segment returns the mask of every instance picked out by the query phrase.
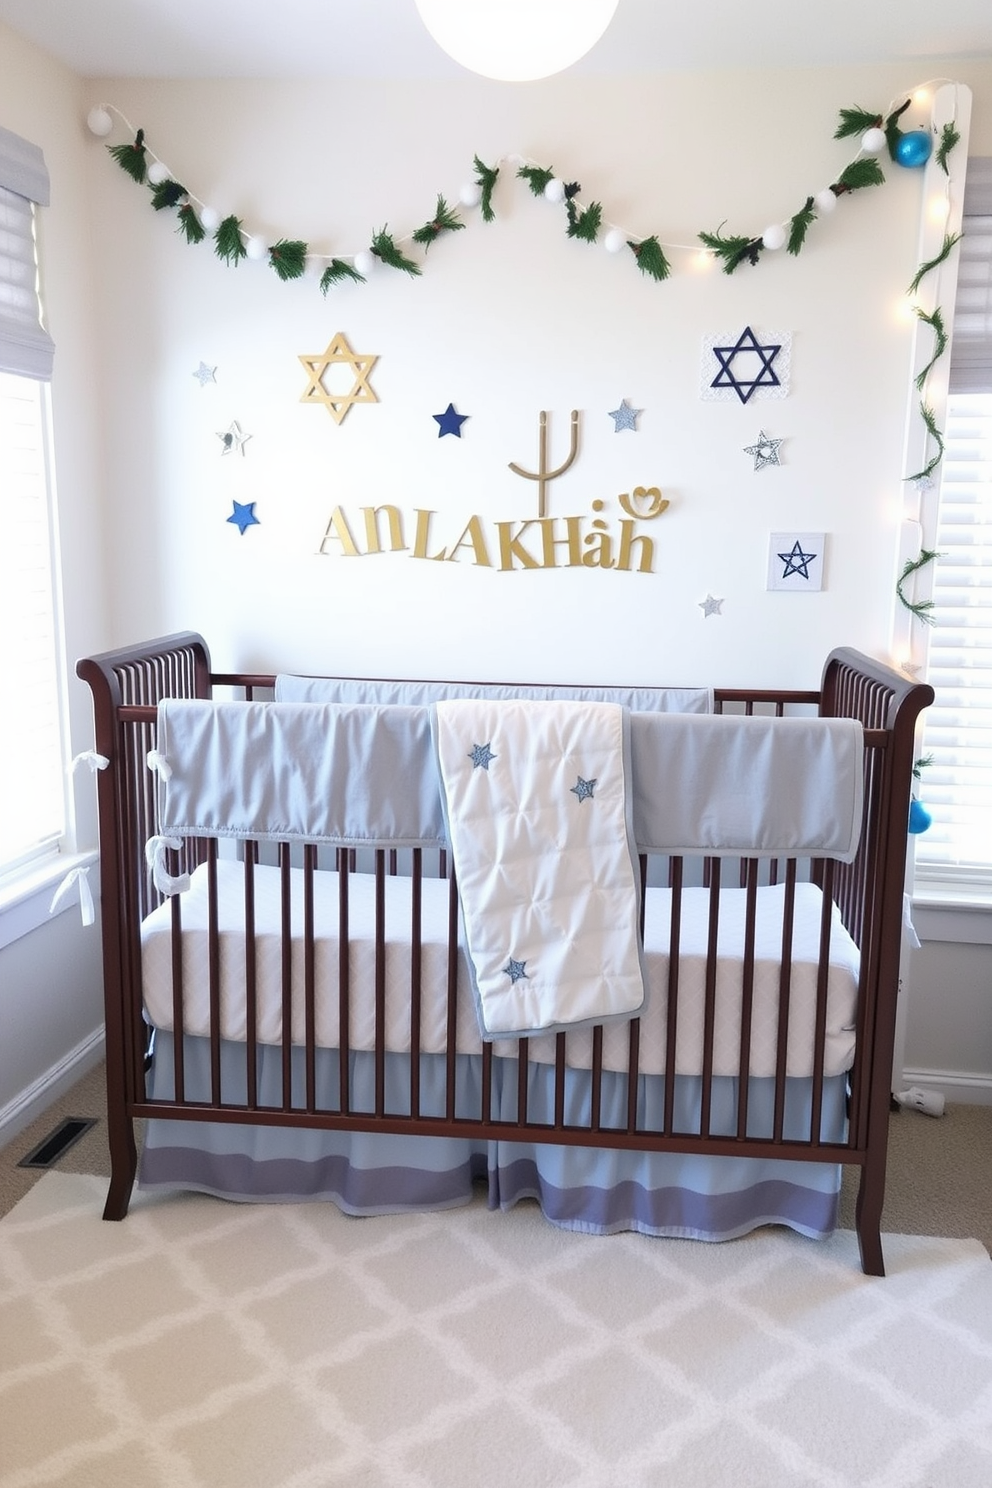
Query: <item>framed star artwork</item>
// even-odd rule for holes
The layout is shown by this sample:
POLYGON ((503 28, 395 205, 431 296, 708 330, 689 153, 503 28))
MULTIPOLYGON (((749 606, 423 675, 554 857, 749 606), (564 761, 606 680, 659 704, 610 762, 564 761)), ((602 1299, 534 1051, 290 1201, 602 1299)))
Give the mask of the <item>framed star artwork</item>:
POLYGON ((790 532, 770 534, 769 543, 766 590, 773 591, 813 592, 823 589, 825 533, 800 533, 790 532))
POLYGON ((791 333, 758 331, 748 325, 736 333, 720 333, 704 337, 701 363, 700 394, 704 400, 749 403, 754 399, 781 398, 788 396, 791 370, 791 333))

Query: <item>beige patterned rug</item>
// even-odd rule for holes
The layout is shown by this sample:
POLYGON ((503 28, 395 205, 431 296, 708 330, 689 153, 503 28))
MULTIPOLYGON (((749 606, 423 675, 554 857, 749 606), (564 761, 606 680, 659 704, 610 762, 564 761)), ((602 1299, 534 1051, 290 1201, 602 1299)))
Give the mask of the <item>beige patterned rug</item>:
POLYGON ((100 1221, 104 1179, 52 1171, 0 1223, 0 1483, 6 1488, 54 1484, 103 1488, 490 1488, 781 1488, 988 1488, 992 1481, 992 1263, 977 1241, 887 1236, 887 1279, 865 1279, 849 1231, 820 1244, 774 1229, 722 1246, 624 1236, 592 1238, 554 1230, 530 1204, 500 1216, 479 1203, 447 1213, 354 1220, 324 1205, 241 1207, 200 1196, 136 1198, 129 1218, 117 1226, 100 1221))

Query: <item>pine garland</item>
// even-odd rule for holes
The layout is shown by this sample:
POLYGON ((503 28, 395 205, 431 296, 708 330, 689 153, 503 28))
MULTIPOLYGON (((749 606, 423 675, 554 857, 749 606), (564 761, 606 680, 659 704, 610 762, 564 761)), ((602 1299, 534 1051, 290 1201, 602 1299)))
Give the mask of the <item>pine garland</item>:
POLYGON ((749 238, 741 236, 725 236, 718 230, 713 233, 700 232, 698 236, 707 248, 722 261, 724 274, 732 274, 746 258, 752 265, 756 265, 763 247, 761 238, 749 238))
POLYGON ((384 227, 372 239, 371 252, 383 263, 389 267, 400 270, 414 276, 419 276, 422 271, 420 266, 412 259, 404 255, 396 245, 393 238, 384 227))
POLYGON ((247 256, 240 219, 232 214, 222 220, 214 235, 215 252, 226 264, 236 266, 247 256))
POLYGON ((941 556, 937 551, 921 548, 919 557, 915 560, 907 560, 896 586, 896 593, 902 605, 924 624, 932 625, 934 621, 930 612, 934 609, 934 600, 909 601, 903 591, 903 585, 910 576, 941 556))
POLYGON ((473 160, 476 177, 481 193, 480 210, 484 221, 488 223, 494 220, 495 214, 492 205, 492 194, 499 175, 499 167, 486 167, 476 154, 473 160))
POLYGON ((424 246, 426 251, 442 232, 462 230, 465 225, 459 218, 456 213, 449 208, 442 195, 438 195, 434 218, 412 233, 413 241, 424 246))
POLYGON ((366 282, 365 277, 351 264, 344 260, 334 257, 323 273, 320 280, 320 287, 322 294, 326 295, 329 289, 335 284, 345 280, 362 283, 366 282))
POLYGON ((283 240, 276 243, 269 251, 269 262, 282 282, 302 277, 305 271, 308 246, 303 240, 283 240))
POLYGON ((567 202, 568 225, 567 236, 591 243, 596 241, 602 222, 602 208, 600 203, 593 202, 579 214, 573 199, 569 198, 567 202))
POLYGON ((870 129, 882 127, 883 121, 883 115, 857 107, 840 109, 840 121, 834 135, 835 140, 862 135, 870 129))
MULTIPOLYGON (((912 102, 909 98, 886 116, 859 106, 841 109, 834 139, 845 139, 882 127, 892 151, 902 134, 898 121, 912 102)), ((698 238, 721 261, 724 272, 731 275, 745 261, 756 266, 764 249, 763 237, 726 234, 721 230, 698 233, 698 238)), ((178 208, 178 229, 189 243, 201 242, 206 234, 196 208, 179 182, 171 179, 150 188, 153 209, 178 208)), ((577 182, 562 183, 569 237, 595 243, 603 225, 603 207, 597 200, 582 208, 576 199, 581 188, 577 182)), ((885 178, 876 158, 860 156, 851 162, 829 189, 837 197, 883 183, 885 178)), ((670 277, 672 269, 656 235, 644 239, 626 238, 640 271, 660 282, 670 277)), ((147 182, 147 156, 143 130, 138 129, 132 142, 107 147, 121 168, 140 185, 147 182)), ((442 233, 460 230, 466 225, 439 194, 434 217, 411 234, 412 240, 426 250, 442 233)), ((215 252, 224 262, 236 265, 247 256, 242 222, 233 215, 224 220, 214 235, 215 252)), ((269 254, 269 262, 281 279, 294 279, 303 274, 307 249, 296 240, 282 239, 269 254)), ((371 252, 385 264, 417 277, 422 267, 402 252, 385 228, 372 239, 371 252)), ((797 257, 818 214, 814 197, 810 196, 788 221, 787 252, 797 257)), ((501 167, 487 165, 475 154, 473 162, 483 221, 494 221, 493 195, 501 167)), ((555 176, 553 169, 523 162, 515 171, 535 196, 541 196, 555 176)), ((365 276, 341 259, 333 259, 321 279, 322 291, 343 280, 365 282, 365 276)), ((954 124, 944 124, 935 160, 947 175, 947 157, 961 138, 954 124)), ((946 238, 941 255, 919 269, 912 293, 922 277, 945 258, 958 238, 946 238)))
POLYGON ((554 178, 554 171, 550 169, 527 165, 522 165, 517 172, 518 177, 524 179, 529 186, 532 193, 538 197, 542 196, 548 183, 554 178))
POLYGON ((153 207, 156 211, 176 207, 187 194, 184 186, 174 180, 169 179, 151 187, 151 199, 153 207))
POLYGON ((920 307, 916 307, 916 314, 921 323, 928 325, 934 332, 935 341, 933 353, 930 360, 916 377, 915 384, 918 390, 922 390, 932 368, 945 353, 949 339, 944 324, 941 309, 937 307, 929 314, 920 307))
POLYGON ((872 157, 862 157, 850 163, 844 170, 836 183, 830 188, 838 196, 868 187, 883 184, 886 178, 876 158, 872 157))
POLYGON ((941 138, 935 156, 936 162, 945 175, 949 174, 947 163, 947 159, 951 151, 960 141, 961 136, 954 122, 952 121, 944 124, 941 133, 941 138))
POLYGON ((203 241, 206 233, 191 202, 186 202, 180 205, 178 213, 179 230, 189 244, 197 244, 203 241))
POLYGON ((671 268, 657 237, 653 235, 641 241, 628 240, 628 246, 634 255, 639 271, 659 282, 670 278, 671 268))
POLYGON ((146 176, 146 150, 144 144, 144 130, 138 128, 134 142, 106 147, 112 156, 126 173, 138 184, 143 184, 146 176))
POLYGON ((912 100, 908 97, 903 104, 885 119, 883 127, 889 152, 892 158, 896 159, 896 148, 902 133, 898 123, 899 119, 910 106, 912 100))
POLYGON ((907 295, 912 296, 919 287, 924 277, 946 260, 954 247, 960 239, 960 233, 945 234, 942 247, 939 253, 933 258, 920 265, 907 290, 907 295))
POLYGON ((803 208, 792 217, 787 245, 787 252, 792 255, 798 255, 804 243, 809 228, 816 219, 816 213, 814 207, 814 199, 811 195, 806 201, 803 208))
POLYGON ((943 457, 945 445, 943 436, 937 425, 933 409, 921 401, 920 408, 920 416, 928 433, 937 445, 937 452, 921 470, 905 478, 907 482, 917 482, 928 481, 939 464, 943 457))

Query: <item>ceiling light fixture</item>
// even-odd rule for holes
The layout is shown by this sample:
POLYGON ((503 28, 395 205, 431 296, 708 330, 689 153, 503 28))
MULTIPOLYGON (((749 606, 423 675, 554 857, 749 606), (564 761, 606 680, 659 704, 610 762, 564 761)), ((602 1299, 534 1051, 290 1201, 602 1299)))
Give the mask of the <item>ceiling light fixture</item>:
POLYGON ((443 50, 464 67, 483 76, 502 81, 530 81, 550 76, 576 63, 602 36, 617 10, 618 0, 416 0, 417 8, 428 31, 443 50))

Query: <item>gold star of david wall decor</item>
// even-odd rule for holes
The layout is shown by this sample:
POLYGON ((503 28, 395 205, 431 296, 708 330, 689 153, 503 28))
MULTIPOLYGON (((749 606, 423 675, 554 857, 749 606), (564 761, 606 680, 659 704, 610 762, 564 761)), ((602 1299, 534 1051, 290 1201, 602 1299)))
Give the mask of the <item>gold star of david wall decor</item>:
POLYGON ((351 348, 344 334, 338 332, 322 355, 301 355, 299 359, 306 370, 310 380, 301 398, 300 402, 323 404, 337 424, 341 423, 351 408, 357 403, 375 403, 379 399, 367 380, 379 356, 355 353, 351 348), (344 391, 350 376, 352 380, 350 390, 344 391))

